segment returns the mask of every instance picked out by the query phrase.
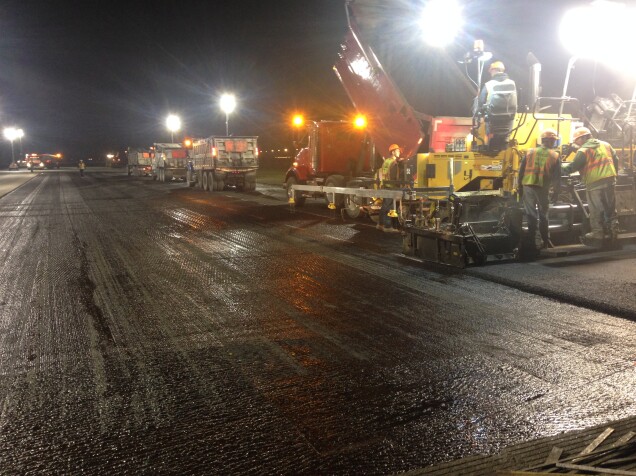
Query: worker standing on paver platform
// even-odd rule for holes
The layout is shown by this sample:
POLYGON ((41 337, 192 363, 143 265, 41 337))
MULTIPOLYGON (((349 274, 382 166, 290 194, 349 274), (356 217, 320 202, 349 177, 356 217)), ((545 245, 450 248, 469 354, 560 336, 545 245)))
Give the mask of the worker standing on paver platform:
POLYGON ((546 129, 541 135, 541 147, 529 149, 520 162, 519 181, 521 188, 523 202, 528 224, 528 238, 534 241, 534 246, 538 249, 545 247, 552 247, 549 235, 548 217, 550 188, 554 186, 553 197, 553 202, 557 201, 559 194, 561 170, 561 160, 558 152, 554 150, 559 138, 556 129, 546 129))
POLYGON ((80 176, 84 177, 85 164, 83 160, 80 160, 78 166, 80 172, 80 176))
POLYGON ((479 95, 477 112, 484 117, 490 148, 498 150, 505 147, 509 134, 512 129, 517 108, 517 97, 516 84, 505 72, 505 67, 502 61, 494 61, 489 68, 490 80, 485 83, 479 95))
POLYGON ((616 239, 618 231, 618 223, 616 207, 615 191, 618 163, 618 158, 616 152, 609 143, 593 138, 589 129, 585 127, 579 127, 573 133, 574 144, 580 147, 572 162, 563 168, 563 174, 568 175, 579 170, 586 189, 591 232, 585 235, 586 239, 591 240, 616 239))
MULTIPOLYGON (((400 146, 396 144, 391 144, 389 148, 390 156, 384 160, 381 170, 382 182, 380 187, 387 189, 393 188, 392 184, 386 181, 397 180, 398 162, 400 158, 401 150, 400 146)), ((389 213, 393 208, 394 199, 384 198, 380 209, 379 218, 379 222, 376 228, 382 231, 390 233, 395 233, 400 231, 392 227, 392 219, 389 215, 389 213)))

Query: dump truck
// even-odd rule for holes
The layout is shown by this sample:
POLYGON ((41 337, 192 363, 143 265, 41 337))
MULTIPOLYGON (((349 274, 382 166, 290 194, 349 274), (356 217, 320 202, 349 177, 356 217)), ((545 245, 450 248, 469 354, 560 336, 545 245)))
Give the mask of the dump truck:
MULTIPOLYGON (((297 184, 308 185, 322 185, 336 187, 358 187, 373 181, 373 172, 377 165, 378 155, 365 130, 355 125, 353 121, 310 121, 305 124, 304 138, 299 142, 300 147, 291 166, 286 172, 284 184, 289 197, 293 197, 296 206, 304 205, 306 198, 328 198, 325 194, 318 191, 305 192, 298 190, 292 193, 292 186, 297 184)), ((345 206, 343 196, 338 195, 338 207, 345 206)))
POLYGON ((129 147, 126 152, 127 158, 127 170, 128 176, 136 176, 134 177, 148 176, 152 175, 153 150, 140 148, 131 148, 129 147))
POLYGON ((256 187, 256 172, 258 168, 258 144, 256 136, 213 136, 206 138, 191 140, 191 148, 188 152, 189 158, 188 168, 185 179, 190 187, 196 185, 205 191, 223 191, 227 185, 246 191, 254 191, 256 187))
MULTIPOLYGON (((367 132, 377 150, 385 151, 393 141, 404 147, 404 155, 415 161, 415 169, 410 178, 391 190, 374 190, 368 183, 357 187, 299 184, 288 186, 289 201, 294 205, 300 194, 326 193, 331 209, 342 203, 358 205, 360 210, 371 216, 370 209, 378 197, 394 199, 394 208, 390 215, 396 217, 402 225, 404 253, 424 260, 458 267, 484 263, 490 258, 536 256, 530 246, 518 190, 519 165, 525 151, 538 145, 541 132, 549 128, 556 129, 564 143, 568 142, 575 127, 586 122, 577 100, 564 95, 556 98, 538 98, 540 68, 532 67, 532 94, 528 101, 528 108, 510 118, 510 128, 503 143, 491 144, 486 131, 486 121, 477 115, 470 117, 434 117, 416 112, 404 99, 370 47, 362 40, 355 22, 356 8, 366 2, 346 1, 348 30, 334 67, 336 73, 355 108, 369 118, 367 132)), ((550 234, 555 246, 551 253, 568 252, 577 247, 582 247, 581 238, 589 229, 589 219, 584 186, 574 177, 566 180, 557 205, 550 207, 550 234)), ((616 247, 621 241, 636 238, 636 187, 633 162, 620 173, 616 190, 621 232, 615 242, 598 244, 605 247, 616 247)), ((559 150, 565 160, 572 158, 564 146, 559 150)))
POLYGON ((161 182, 165 182, 175 180, 186 180, 189 161, 187 151, 183 144, 177 143, 153 143, 152 166, 153 179, 161 182))

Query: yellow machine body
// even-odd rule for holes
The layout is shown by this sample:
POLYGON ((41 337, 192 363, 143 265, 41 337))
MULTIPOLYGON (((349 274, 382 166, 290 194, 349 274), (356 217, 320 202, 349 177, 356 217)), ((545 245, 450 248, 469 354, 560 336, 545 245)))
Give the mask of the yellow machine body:
MULTIPOLYGON (((469 128, 465 130, 464 139, 460 142, 466 145, 465 150, 456 150, 417 154, 417 179, 416 188, 447 187, 451 184, 456 192, 467 191, 503 190, 512 193, 518 188, 517 179, 522 155, 527 150, 540 145, 540 137, 544 130, 551 128, 559 131, 561 143, 569 143, 571 135, 571 117, 562 115, 560 121, 557 115, 549 114, 538 114, 534 117, 519 113, 515 118, 510 147, 495 154, 470 150, 472 141, 469 128), (451 161, 454 165, 451 173, 451 161)), ((482 123, 478 133, 477 145, 484 145, 485 129, 482 123)), ((454 136, 448 138, 449 149, 453 149, 453 144, 457 143, 456 130, 454 136)))

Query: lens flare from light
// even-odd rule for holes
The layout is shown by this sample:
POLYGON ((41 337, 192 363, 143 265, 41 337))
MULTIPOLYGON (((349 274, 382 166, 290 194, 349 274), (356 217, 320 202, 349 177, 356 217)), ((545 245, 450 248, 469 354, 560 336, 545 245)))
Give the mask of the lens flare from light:
POLYGON ((561 41, 564 46, 572 55, 582 58, 596 60, 610 67, 632 75, 636 75, 636 49, 633 45, 632 27, 636 22, 636 7, 627 7, 625 3, 603 0, 594 2, 588 6, 578 7, 566 12, 562 19, 559 32, 561 41), (598 25, 611 25, 611 33, 590 34, 590 32, 595 31, 598 25))
POLYGON ((430 0, 424 7, 422 12, 420 25, 425 42, 430 45, 436 47, 443 47, 452 43, 461 30, 463 25, 462 14, 462 9, 456 0, 430 0))
POLYGON ((366 127, 367 123, 366 117, 362 115, 359 115, 355 117, 354 122, 354 126, 359 129, 362 129, 366 127))

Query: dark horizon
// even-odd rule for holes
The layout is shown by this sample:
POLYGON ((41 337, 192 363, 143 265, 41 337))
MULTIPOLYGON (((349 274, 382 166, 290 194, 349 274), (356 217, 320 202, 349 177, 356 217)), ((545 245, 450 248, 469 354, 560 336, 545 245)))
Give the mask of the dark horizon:
MULTIPOLYGON (((262 149, 280 145, 291 137, 289 120, 293 111, 303 111, 309 118, 343 118, 354 111, 331 69, 347 26, 343 0, 302 1, 280 0, 274 3, 239 0, 223 6, 196 2, 112 2, 102 7, 81 1, 43 2, 30 0, 0 2, 0 119, 3 127, 16 126, 24 129, 23 152, 62 153, 68 158, 98 157, 128 147, 140 147, 171 139, 163 123, 169 113, 179 114, 184 124, 180 135, 203 136, 225 133, 225 118, 216 101, 225 90, 237 94, 238 108, 230 117, 230 132, 235 135, 259 135, 262 149)), ((523 91, 526 76, 525 55, 532 50, 544 65, 544 95, 560 95, 568 56, 559 42, 556 29, 566 7, 588 3, 570 0, 558 4, 541 0, 529 10, 524 1, 465 2, 465 35, 443 53, 423 46, 412 26, 397 17, 415 6, 405 0, 394 0, 402 7, 385 20, 389 26, 373 38, 375 51, 408 100, 418 110, 435 115, 469 115, 471 92, 456 62, 477 37, 485 39, 487 48, 504 60, 523 91), (540 23, 542 34, 539 39, 535 29, 540 23), (544 15, 546 6, 552 7, 551 15, 544 15)), ((588 102, 595 93, 632 93, 627 80, 589 63, 580 63, 572 77, 572 91, 588 102)), ((11 154, 9 142, 2 140, 0 163, 7 165, 11 154)))

